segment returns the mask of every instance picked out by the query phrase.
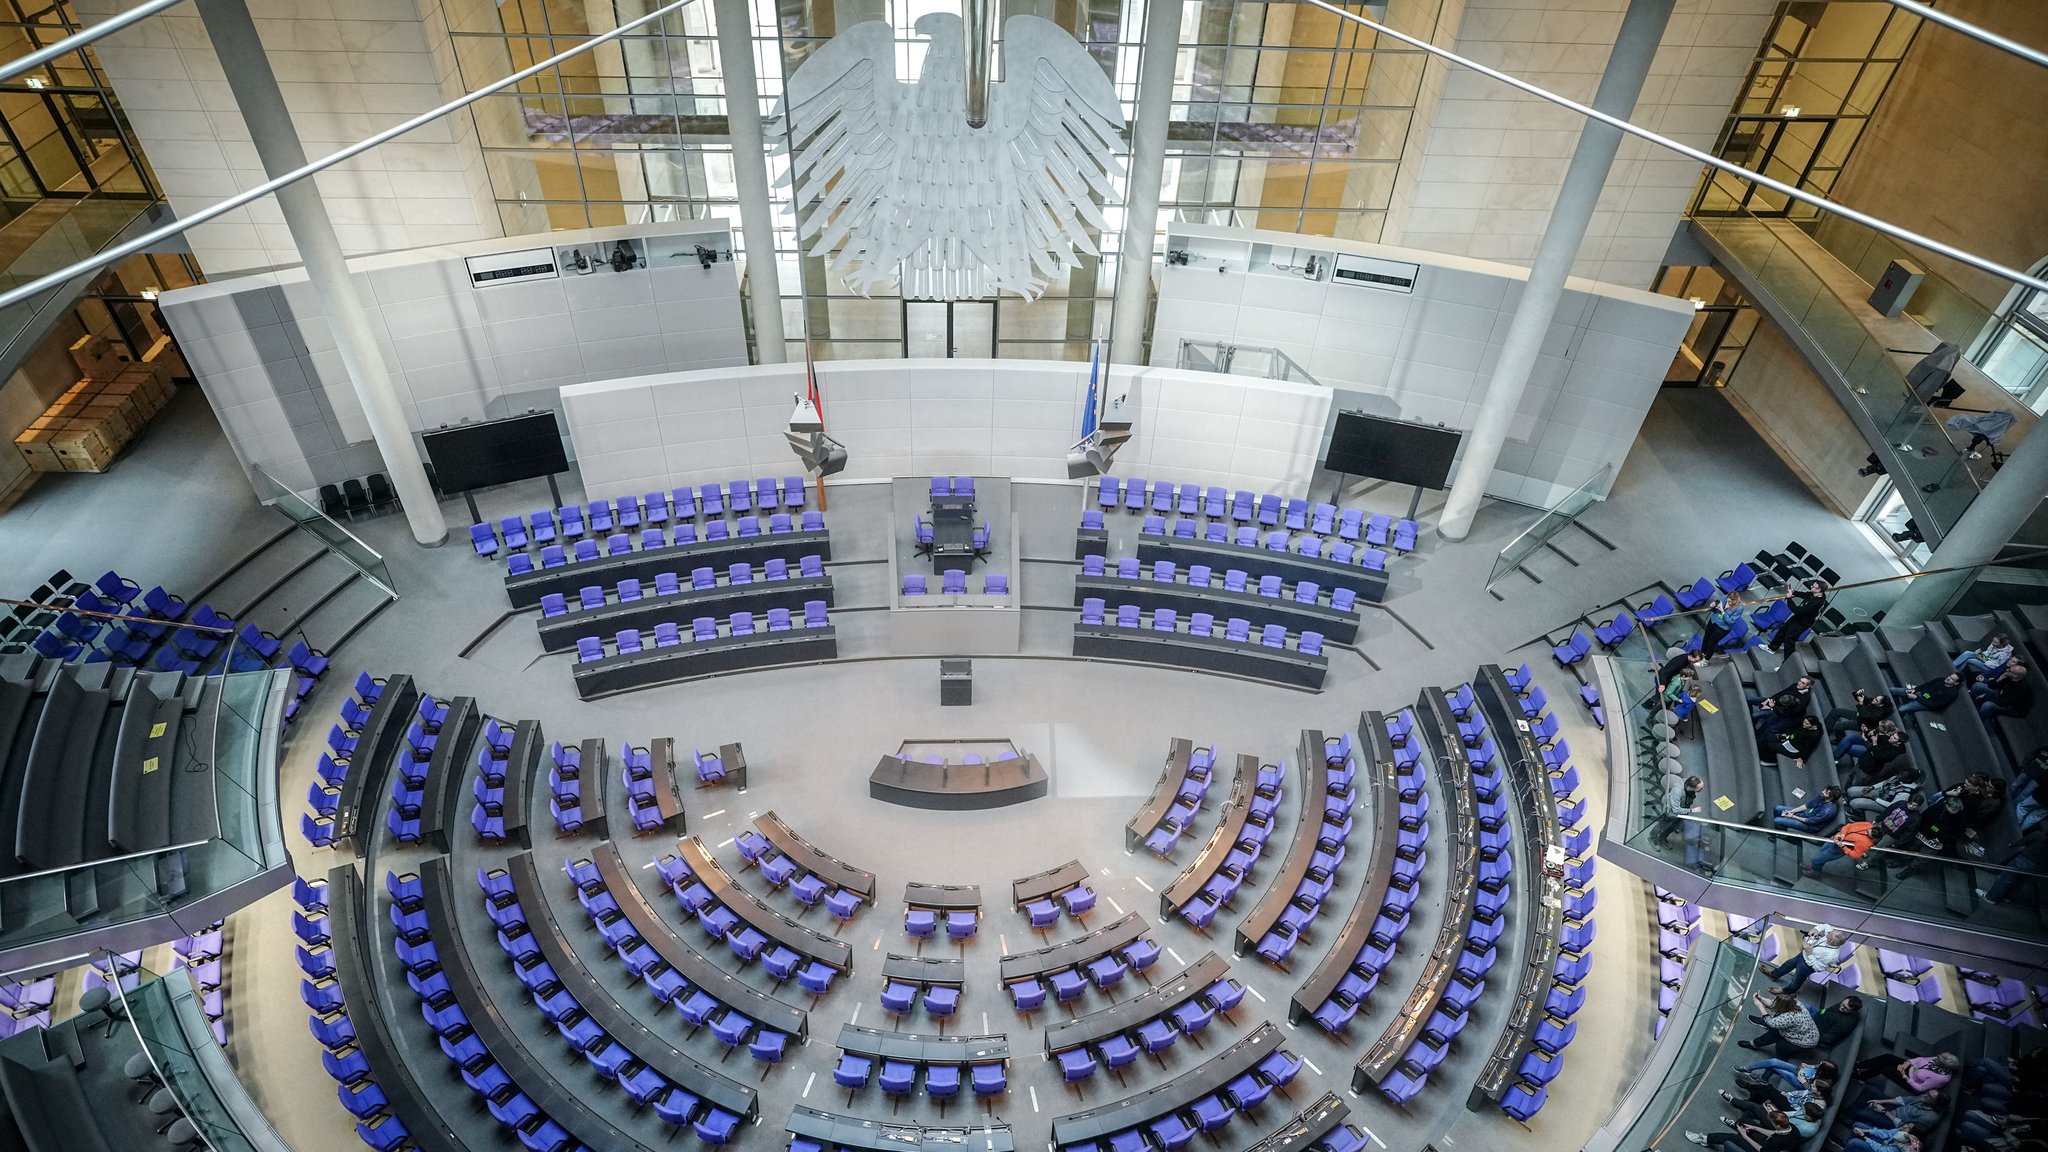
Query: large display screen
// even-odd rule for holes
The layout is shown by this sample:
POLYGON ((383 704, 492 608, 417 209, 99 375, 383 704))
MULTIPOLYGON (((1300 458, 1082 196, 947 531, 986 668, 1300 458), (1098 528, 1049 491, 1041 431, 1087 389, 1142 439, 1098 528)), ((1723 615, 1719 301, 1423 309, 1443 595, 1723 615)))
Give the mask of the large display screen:
POLYGON ((1460 431, 1340 411, 1326 456, 1325 467, 1331 471, 1431 489, 1443 489, 1462 438, 1460 431))
POLYGON ((567 471, 568 464, 555 415, 551 410, 497 420, 453 426, 423 433, 422 442, 436 475, 437 486, 445 493, 455 493, 567 471))

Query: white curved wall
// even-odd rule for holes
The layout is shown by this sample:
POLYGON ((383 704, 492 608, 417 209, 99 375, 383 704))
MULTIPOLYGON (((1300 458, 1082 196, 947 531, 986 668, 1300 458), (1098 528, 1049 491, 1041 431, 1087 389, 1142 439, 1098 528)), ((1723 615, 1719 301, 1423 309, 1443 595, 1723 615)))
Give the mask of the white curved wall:
MULTIPOLYGON (((830 361, 817 366, 827 432, 846 446, 851 460, 840 480, 947 474, 1065 479, 1065 452, 1078 438, 1091 367, 1087 364, 1022 360, 830 361)), ((743 476, 789 475, 798 469, 783 436, 795 397, 806 385, 803 365, 772 365, 656 374, 564 387, 560 396, 588 496, 603 498, 743 476)), ((1106 367, 1110 387, 1134 383, 1138 405, 1133 438, 1116 457, 1114 472, 1304 497, 1322 450, 1332 397, 1328 388, 1164 368, 1106 367)))

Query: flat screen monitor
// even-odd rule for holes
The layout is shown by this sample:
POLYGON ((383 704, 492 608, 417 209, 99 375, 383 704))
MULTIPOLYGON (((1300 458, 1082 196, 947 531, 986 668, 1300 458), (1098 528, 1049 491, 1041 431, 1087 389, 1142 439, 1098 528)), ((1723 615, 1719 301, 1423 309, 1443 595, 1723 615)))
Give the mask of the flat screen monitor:
POLYGON ((422 442, 435 472, 436 482, 443 492, 455 493, 567 471, 568 465, 556 418, 552 410, 484 422, 466 424, 423 432, 422 442))
POLYGON ((1326 455, 1325 467, 1332 471, 1430 489, 1443 489, 1462 438, 1460 431, 1340 411, 1326 455))

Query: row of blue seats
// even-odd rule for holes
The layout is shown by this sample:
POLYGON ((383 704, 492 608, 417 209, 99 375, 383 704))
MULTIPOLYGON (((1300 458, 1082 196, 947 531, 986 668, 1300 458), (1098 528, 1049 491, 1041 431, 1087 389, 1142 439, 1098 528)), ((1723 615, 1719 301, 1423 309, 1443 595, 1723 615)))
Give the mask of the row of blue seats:
POLYGON ((1281 801, 1284 782, 1284 768, 1273 763, 1259 767, 1242 832, 1226 854, 1205 879, 1200 890, 1173 911, 1198 931, 1205 932, 1219 911, 1232 903, 1261 856, 1273 830, 1272 823, 1281 801))
MULTIPOLYGON (((319 754, 316 780, 309 785, 308 797, 310 809, 301 819, 302 833, 314 847, 329 847, 334 841, 333 817, 337 808, 342 786, 349 772, 361 732, 383 691, 385 682, 361 670, 353 686, 352 694, 341 702, 338 722, 330 726, 327 736, 328 749, 319 754)), ((421 695, 422 714, 431 713, 432 698, 421 695)))
MULTIPOLYGON (((934 525, 925 521, 921 514, 913 517, 913 536, 918 554, 928 553, 936 544, 934 525)), ((981 521, 971 531, 970 545, 976 555, 983 555, 989 550, 991 529, 989 522, 981 521)))
POLYGON ((1188 1146, 1197 1132, 1213 1135, 1240 1112, 1249 1112, 1267 1099, 1275 1089, 1285 1089, 1303 1065, 1302 1059, 1280 1049, 1264 1057, 1252 1070, 1233 1079, 1221 1089, 1197 1099, 1184 1110, 1174 1110, 1138 1126, 1110 1134, 1105 1141, 1062 1144, 1056 1152, 1148 1152, 1155 1142, 1161 1152, 1178 1152, 1188 1146))
MULTIPOLYGON (((1366 1003, 1379 984, 1385 966, 1390 963, 1411 920, 1411 910, 1418 897, 1420 875, 1427 862, 1429 795, 1424 786, 1419 758, 1396 759, 1396 779, 1398 791, 1397 844, 1387 892, 1368 931, 1368 937, 1353 956, 1344 977, 1328 997, 1313 1010, 1313 1019, 1330 1034, 1340 1034, 1366 1003)), ((1412 715, 1405 710, 1388 723, 1388 733, 1395 747, 1408 747, 1413 740, 1412 715)))
MULTIPOLYGON (((937 1102, 957 1097, 962 1085, 962 1073, 966 1072, 975 1097, 984 1099, 1001 1095, 1007 1090, 1007 1071, 1003 1061, 982 1061, 963 1064, 942 1062, 915 1062, 890 1058, 883 1060, 878 1081, 883 1092, 892 1096, 906 1096, 914 1092, 921 1070, 927 1096, 937 1102)), ((869 1056, 842 1051, 833 1073, 834 1083, 852 1092, 865 1088, 874 1070, 874 1059, 869 1056)), ((809 1142, 792 1139, 790 1146, 793 1150, 809 1142)))
MULTIPOLYGON (((940 595, 968 595, 967 574, 961 569, 947 569, 942 572, 938 591, 940 595)), ((1007 595, 1009 591, 1008 578, 1006 573, 992 572, 984 575, 981 595, 1007 595)), ((929 581, 925 574, 906 574, 903 579, 903 594, 907 596, 921 596, 927 594, 929 581)))
MULTIPOLYGON (((807 991, 822 997, 828 990, 840 971, 822 960, 810 959, 781 944, 769 945, 765 936, 720 902, 709 887, 697 879, 685 860, 669 853, 656 861, 657 870, 684 912, 695 918, 712 940, 724 940, 736 958, 747 963, 759 957, 765 970, 779 982, 794 978, 807 991)), ((600 922, 601 933, 608 927, 600 922)), ((620 925, 630 932, 630 925, 620 925)))
MULTIPOLYGON (((1276 575, 1263 575, 1254 584, 1246 571, 1226 568, 1220 587, 1223 592, 1250 593, 1277 599, 1285 597, 1305 605, 1323 606, 1321 585, 1313 581, 1297 581, 1291 594, 1286 593, 1282 579, 1276 575)), ((1182 572, 1172 560, 1156 560, 1147 571, 1136 557, 1125 557, 1117 560, 1114 575, 1121 579, 1149 579, 1158 583, 1181 583, 1182 572)), ((1185 569, 1184 582, 1191 589, 1219 588, 1210 565, 1194 564, 1185 569)), ((1353 611, 1356 604, 1356 592, 1349 588, 1331 588, 1327 606, 1338 611, 1353 611)), ((1110 574, 1105 557, 1091 553, 1082 560, 1082 576, 1106 576, 1110 574)))
POLYGON ((294 890, 299 906, 293 917, 300 941, 298 954, 302 971, 301 996, 310 1011, 309 1030, 323 1046, 322 1064, 337 1086, 337 1098, 356 1120, 356 1131, 365 1144, 379 1152, 394 1152, 409 1145, 410 1133, 396 1116, 388 1111, 389 1101, 375 1080, 365 1054, 356 1045, 356 1034, 332 964, 324 881, 309 882, 296 877, 294 890))
MULTIPOLYGON (((1284 530, 1271 530, 1263 536, 1265 550, 1287 553, 1313 559, 1327 559, 1334 563, 1349 565, 1355 560, 1361 567, 1384 572, 1388 553, 1379 547, 1358 545, 1341 540, 1330 542, 1320 536, 1306 535, 1296 539, 1284 530)), ((1222 522, 1212 522, 1198 533, 1195 522, 1189 519, 1176 519, 1170 534, 1173 538, 1250 548, 1261 547, 1262 541, 1258 528, 1241 526, 1233 531, 1222 522)), ((1168 533, 1164 518, 1148 515, 1141 523, 1140 536, 1166 537, 1168 533)), ((1083 528, 1089 527, 1085 513, 1083 528)))
POLYGON ((1077 922, 1084 921, 1087 914, 1095 908, 1098 898, 1097 893, 1085 883, 1075 883, 1061 890, 1027 902, 1020 908, 1034 930, 1043 933, 1058 922, 1062 910, 1077 922))
MULTIPOLYGON (((713 993, 694 985, 659 956, 632 927, 592 860, 582 858, 569 861, 566 868, 579 902, 607 948, 662 1005, 673 1005, 681 1017, 695 1029, 710 1026, 716 1038, 730 1050, 745 1046, 751 1056, 765 1066, 779 1063, 788 1053, 792 1035, 760 1024, 735 1007, 722 1003, 713 993)), ((659 864, 664 876, 690 877, 678 857, 664 856, 659 864)), ((670 1102, 685 1113, 699 1100, 678 1087, 670 1102)))
MULTIPOLYGON (((1657 886, 1654 890, 1659 928, 1653 944, 1653 961, 1657 974, 1657 1013, 1653 1023, 1653 1039, 1660 1038, 1676 1005, 1692 947, 1700 933, 1700 910, 1682 895, 1657 886)), ((1887 993, 1894 999, 1919 1000, 1918 989, 1912 986, 1894 988, 1888 974, 1887 993)), ((1936 981, 1929 979, 1926 983, 1933 987, 1933 999, 1939 999, 1940 990, 1936 981)))
MULTIPOLYGON (((571 549, 558 544, 545 545, 537 556, 527 552, 513 552, 507 562, 508 577, 580 563, 596 562, 603 558, 628 556, 635 553, 706 542, 757 537, 764 535, 764 527, 759 517, 741 516, 737 521, 713 520, 706 524, 701 542, 695 523, 680 523, 675 526, 672 539, 659 527, 647 527, 640 531, 637 550, 632 536, 624 532, 608 535, 601 551, 597 542, 590 539, 578 540, 571 549)), ((824 531, 823 513, 807 510, 798 521, 784 512, 770 516, 765 527, 765 535, 777 535, 800 531, 824 531)))
MULTIPOLYGON (((640 600, 648 594, 648 583, 636 578, 622 579, 609 594, 616 599, 608 601, 608 590, 602 585, 582 586, 573 602, 561 593, 544 594, 540 602, 543 618, 565 615, 574 610, 593 610, 605 607, 612 602, 623 604, 640 600)), ((698 591, 756 583, 754 565, 747 562, 735 562, 729 566, 724 586, 720 584, 717 570, 707 565, 691 569, 689 589, 698 591)), ((652 595, 658 597, 679 595, 685 588, 677 572, 656 573, 652 583, 652 595)), ((786 559, 774 558, 761 564, 761 581, 777 581, 791 578, 790 565, 786 559)), ((823 559, 817 555, 805 555, 798 560, 797 573, 798 578, 821 578, 824 574, 823 559)))
MULTIPOLYGON (((1098 625, 1110 623, 1120 627, 1143 628, 1148 626, 1141 618, 1141 609, 1135 605, 1120 605, 1114 617, 1105 618, 1106 604, 1102 598, 1084 598, 1080 616, 1080 623, 1098 625)), ((1179 632, 1178 614, 1173 608, 1154 609, 1149 625, 1150 630, 1160 632, 1179 632)), ((1226 620, 1223 638, 1233 642, 1252 643, 1250 621, 1232 616, 1226 620)), ((1279 624, 1266 624, 1257 642, 1266 648, 1284 649, 1288 648, 1286 628, 1279 624)), ((1214 615, 1207 613, 1193 613, 1189 618, 1188 635, 1202 637, 1216 636, 1214 615)), ((1296 640, 1295 649, 1302 655, 1317 655, 1322 652, 1323 634, 1313 631, 1303 631, 1296 640)))
POLYGON ((1291 531, 1306 531, 1325 536, 1334 534, 1350 542, 1364 537, 1371 545, 1409 553, 1414 550, 1418 527, 1413 520, 1350 508, 1339 510, 1336 505, 1268 494, 1257 496, 1243 489, 1228 497, 1224 488, 1211 486, 1204 490, 1197 485, 1157 482, 1148 487, 1145 479, 1104 476, 1098 482, 1097 504, 1103 509, 1122 507, 1129 510, 1188 516, 1202 515, 1217 520, 1226 518, 1246 525, 1282 526, 1291 531))
POLYGON ((806 491, 801 477, 790 476, 778 483, 770 476, 752 482, 734 480, 724 487, 714 483, 694 490, 686 486, 674 489, 672 493, 650 492, 639 498, 629 496, 537 511, 526 517, 514 516, 472 526, 470 532, 476 554, 489 557, 502 548, 516 550, 561 539, 570 541, 584 535, 665 523, 671 519, 693 520, 699 516, 721 517, 730 509, 735 515, 754 511, 772 512, 779 508, 800 511, 805 507, 806 491))
POLYGON ((879 998, 884 1010, 899 1018, 914 1009, 919 999, 923 1000, 927 1015, 943 1027, 943 1022, 957 1014, 961 992, 958 982, 924 981, 914 982, 891 977, 886 979, 879 998))
POLYGON ((49 1027, 54 999, 54 975, 0 983, 0 1040, 26 1030, 49 1027))
POLYGON ((1129 972, 1146 970, 1156 962, 1162 951, 1159 945, 1142 937, 1118 949, 1113 949, 1087 961, 1042 974, 1046 982, 1042 984, 1037 976, 1022 977, 1008 981, 1005 986, 1019 1012, 1032 1012, 1044 1005, 1048 982, 1056 1000, 1063 1005, 1078 1000, 1085 992, 1090 983, 1106 992, 1115 987, 1129 972))
POLYGON ((1196 1037, 1219 1015, 1229 1016, 1247 994, 1244 985, 1227 977, 1214 981, 1174 1007, 1142 1021, 1129 1030, 1112 1033, 1092 1043, 1078 1045, 1054 1053, 1066 1083, 1076 1083, 1089 1079, 1100 1066, 1121 1077, 1121 1069, 1134 1063, 1141 1051, 1156 1057, 1173 1046, 1180 1036, 1196 1037))
POLYGON ((748 828, 736 838, 735 845, 742 858, 757 869, 775 890, 786 888, 806 908, 814 906, 822 900, 829 912, 842 923, 851 919, 865 902, 858 894, 830 883, 774 849, 773 845, 757 831, 748 828))
MULTIPOLYGON (((1348 838, 1356 823, 1351 811, 1357 768, 1349 733, 1325 741, 1326 783, 1324 795, 1320 798, 1321 812, 1308 869, 1274 926, 1260 937, 1254 948, 1258 957, 1282 969, 1321 911, 1324 901, 1336 883, 1336 872, 1346 858, 1348 838)), ((1311 834, 1306 828, 1297 830, 1296 836, 1311 834)))
MULTIPOLYGON (((785 608, 770 609, 765 615, 764 627, 759 632, 770 634, 799 628, 821 628, 829 625, 826 603, 821 600, 805 601, 802 620, 794 620, 791 611, 785 608)), ((679 624, 664 622, 655 625, 652 631, 652 649, 682 645, 683 641, 679 624)), ((618 656, 643 652, 642 633, 637 629, 628 629, 617 633, 614 641, 618 656)), ((583 637, 578 639, 578 662, 585 663, 605 659, 604 640, 599 637, 583 637)), ((727 634, 734 637, 757 634, 753 612, 735 612, 727 621, 727 634)), ((707 616, 693 618, 691 639, 699 642, 719 639, 718 620, 707 616)))
POLYGON ((1204 746, 1192 749, 1181 780, 1175 783, 1175 798, 1156 826, 1145 833, 1143 841, 1146 847, 1162 858, 1170 857, 1182 836, 1192 830, 1193 822, 1205 799, 1212 782, 1216 753, 1213 747, 1204 746))
POLYGON ((931 476, 928 494, 934 499, 950 496, 971 498, 975 496, 975 479, 970 476, 931 476))

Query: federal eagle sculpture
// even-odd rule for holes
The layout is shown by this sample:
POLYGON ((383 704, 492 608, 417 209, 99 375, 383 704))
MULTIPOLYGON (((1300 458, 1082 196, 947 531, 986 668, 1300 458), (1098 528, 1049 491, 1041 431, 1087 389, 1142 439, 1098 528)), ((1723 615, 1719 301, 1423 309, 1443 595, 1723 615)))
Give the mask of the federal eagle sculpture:
POLYGON ((970 127, 965 108, 963 22, 957 14, 937 13, 920 16, 913 28, 930 41, 916 84, 896 79, 897 42, 887 21, 856 23, 818 49, 791 76, 773 128, 790 154, 801 245, 862 296, 898 288, 907 299, 986 298, 1005 290, 1033 300, 1082 253, 1100 255, 1089 233, 1108 230, 1100 205, 1114 200, 1122 111, 1114 88, 1098 63, 1058 26, 1042 18, 1014 14, 1003 23, 1004 80, 991 86, 985 127, 970 127))

